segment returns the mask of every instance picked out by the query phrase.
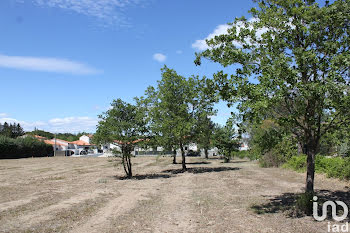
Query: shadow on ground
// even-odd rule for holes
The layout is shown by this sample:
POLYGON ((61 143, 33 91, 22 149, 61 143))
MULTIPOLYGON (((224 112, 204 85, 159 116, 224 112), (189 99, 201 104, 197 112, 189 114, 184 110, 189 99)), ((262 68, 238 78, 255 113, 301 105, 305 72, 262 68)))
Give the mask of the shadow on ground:
POLYGON ((165 174, 146 174, 142 175, 135 175, 130 178, 129 178, 125 176, 114 176, 115 179, 120 180, 137 180, 154 179, 164 179, 172 177, 172 176, 165 174))
POLYGON ((173 177, 177 174, 187 172, 195 174, 205 173, 212 172, 216 172, 231 171, 238 170, 241 168, 223 167, 216 167, 212 168, 206 167, 196 167, 194 168, 189 168, 185 171, 181 169, 172 169, 161 171, 160 173, 156 173, 139 175, 140 174, 135 175, 130 178, 125 176, 113 176, 113 179, 120 180, 136 180, 155 179, 165 179, 173 177), (168 173, 169 174, 164 174, 164 173, 168 173))
MULTIPOLYGON (((284 213, 288 216, 293 218, 297 218, 304 217, 306 214, 298 208, 298 201, 302 194, 300 193, 284 193, 284 194, 270 198, 269 198, 267 202, 262 204, 256 205, 252 205, 251 208, 255 213, 259 214, 265 214, 284 213)), ((320 217, 322 214, 322 203, 329 201, 342 201, 346 203, 350 208, 350 192, 344 191, 317 190, 315 195, 318 197, 319 215, 320 217)), ((328 219, 331 220, 332 218, 330 209, 328 209, 328 219)), ((312 200, 310 200, 310 206, 312 209, 312 200)), ((336 210, 342 212, 341 207, 336 210)), ((349 222, 349 215, 347 220, 349 222)), ((267 195, 263 197, 268 197, 267 195)))
MULTIPOLYGON (((208 164, 212 164, 209 162, 203 161, 201 162, 186 162, 186 165, 197 165, 208 164)), ((181 164, 180 162, 179 164, 181 164)))
POLYGON ((163 173, 167 173, 176 174, 187 172, 195 174, 201 173, 216 172, 229 171, 238 170, 241 168, 223 167, 216 167, 212 168, 208 167, 196 167, 194 168, 187 168, 187 170, 185 171, 181 169, 171 169, 162 171, 163 173))
POLYGON ((240 160, 238 161, 232 161, 226 162, 222 161, 221 163, 229 164, 230 163, 237 164, 242 163, 246 163, 251 161, 244 160, 240 160))

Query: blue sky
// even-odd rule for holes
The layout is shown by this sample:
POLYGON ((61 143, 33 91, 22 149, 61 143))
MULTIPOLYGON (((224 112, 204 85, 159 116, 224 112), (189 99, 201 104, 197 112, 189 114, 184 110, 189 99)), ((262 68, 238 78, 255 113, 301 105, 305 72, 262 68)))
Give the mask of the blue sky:
MULTIPOLYGON (((141 96, 149 85, 155 85, 160 78, 160 68, 165 64, 183 76, 198 75, 210 76, 222 67, 207 61, 202 66, 196 67, 193 62, 196 53, 205 47, 204 39, 213 34, 222 33, 226 28, 225 24, 243 15, 249 17, 247 12, 253 5, 252 1, 242 0, 190 0, 180 0, 175 1, 163 0, 8 0, 1 0, 0 26, 1 30, 0 43, 0 79, 1 83, 0 102, 0 122, 9 121, 20 122, 27 131, 36 127, 53 132, 65 132, 94 131, 97 120, 97 115, 106 110, 113 99, 120 98, 130 102, 134 96, 141 96)), ((218 116, 213 119, 217 122, 223 124, 229 116, 230 111, 223 103, 218 105, 219 111, 218 116)))

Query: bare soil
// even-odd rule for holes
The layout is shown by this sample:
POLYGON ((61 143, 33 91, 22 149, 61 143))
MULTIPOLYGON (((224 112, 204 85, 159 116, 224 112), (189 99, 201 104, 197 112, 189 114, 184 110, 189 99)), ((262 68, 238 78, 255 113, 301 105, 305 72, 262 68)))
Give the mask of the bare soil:
MULTIPOLYGON (((187 158, 189 171, 181 172, 181 164, 175 165, 171 164, 172 158, 143 157, 133 158, 133 170, 136 176, 130 180, 123 178, 124 174, 118 158, 82 158, 56 157, 13 160, 0 160, 0 232, 158 232, 327 232, 327 222, 317 222, 308 216, 300 216, 293 211, 296 195, 303 192, 305 175, 284 169, 274 168, 260 168, 257 163, 244 160, 235 160, 229 163, 224 163, 218 159, 187 158)), ((316 187, 320 195, 325 198, 349 200, 349 183, 316 175, 316 187)))

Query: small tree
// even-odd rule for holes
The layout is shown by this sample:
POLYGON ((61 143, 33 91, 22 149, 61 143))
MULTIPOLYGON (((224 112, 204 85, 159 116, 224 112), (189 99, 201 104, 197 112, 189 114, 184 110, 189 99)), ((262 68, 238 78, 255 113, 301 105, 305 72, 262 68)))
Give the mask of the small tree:
POLYGON ((218 148, 220 154, 223 155, 224 159, 225 162, 229 162, 234 152, 238 151, 238 148, 240 144, 234 127, 233 128, 233 124, 232 119, 229 119, 226 124, 225 126, 216 125, 215 130, 215 132, 213 136, 213 145, 218 148))
POLYGON ((147 132, 145 119, 144 112, 140 106, 131 104, 125 102, 120 99, 117 99, 111 104, 112 108, 98 117, 101 119, 98 124, 96 133, 94 137, 95 142, 100 143, 114 143, 118 144, 121 148, 122 156, 122 160, 123 168, 128 178, 132 177, 132 169, 131 154, 136 144, 144 139, 147 132))

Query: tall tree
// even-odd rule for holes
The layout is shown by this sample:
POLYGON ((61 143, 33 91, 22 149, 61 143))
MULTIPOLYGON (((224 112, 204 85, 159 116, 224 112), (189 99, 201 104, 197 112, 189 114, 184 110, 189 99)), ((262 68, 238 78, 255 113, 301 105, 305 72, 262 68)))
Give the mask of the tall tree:
POLYGON ((4 125, 1 125, 0 123, 0 135, 1 135, 12 138, 16 138, 20 136, 24 135, 24 131, 22 127, 21 127, 19 123, 12 123, 8 124, 7 122, 4 122, 4 125))
POLYGON ((185 152, 184 147, 190 140, 193 135, 194 129, 194 111, 193 104, 194 96, 195 80, 192 78, 187 79, 177 74, 176 71, 165 66, 161 69, 162 73, 162 79, 158 83, 157 88, 149 87, 146 92, 147 99, 149 99, 149 110, 152 117, 152 131, 158 136, 159 140, 163 145, 169 143, 174 151, 177 147, 181 150, 182 160, 182 169, 186 171, 185 152))
POLYGON ((111 104, 112 108, 98 117, 101 119, 98 124, 96 133, 94 136, 94 141, 98 143, 117 143, 121 147, 123 168, 128 178, 132 177, 132 169, 131 154, 136 144, 144 139, 146 135, 147 131, 145 118, 143 109, 137 105, 130 104, 125 102, 120 99, 117 99, 111 104))
POLYGON ((306 192, 312 193, 314 189, 315 155, 319 152, 320 140, 325 133, 335 130, 350 122, 350 115, 348 109, 350 105, 349 89, 350 59, 349 39, 350 25, 350 0, 336 0, 331 4, 327 0, 323 7, 313 0, 256 0, 258 7, 249 10, 253 17, 249 20, 243 17, 235 20, 227 34, 218 36, 206 42, 211 48, 198 54, 195 63, 199 65, 202 57, 219 63, 226 67, 235 65, 237 71, 231 75, 226 74, 222 71, 217 73, 215 77, 223 98, 231 102, 239 102, 238 108, 243 114, 245 120, 263 119, 268 112, 274 111, 275 120, 281 126, 290 129, 304 147, 303 151, 307 156, 306 192), (283 105, 287 113, 276 111, 275 105, 283 105))
POLYGON ((196 84, 195 90, 194 95, 195 93, 193 104, 194 109, 195 125, 195 133, 194 138, 200 148, 204 150, 205 158, 208 158, 208 150, 213 146, 211 141, 214 130, 214 124, 211 119, 211 117, 216 115, 217 111, 214 107, 214 105, 218 100, 217 92, 215 91, 214 84, 213 80, 202 77, 204 78, 193 77, 196 84))

